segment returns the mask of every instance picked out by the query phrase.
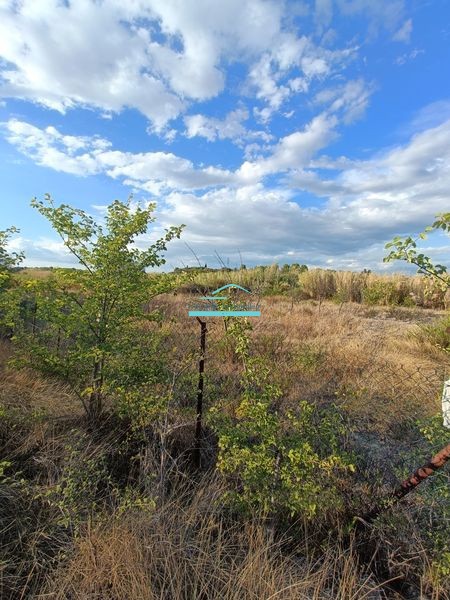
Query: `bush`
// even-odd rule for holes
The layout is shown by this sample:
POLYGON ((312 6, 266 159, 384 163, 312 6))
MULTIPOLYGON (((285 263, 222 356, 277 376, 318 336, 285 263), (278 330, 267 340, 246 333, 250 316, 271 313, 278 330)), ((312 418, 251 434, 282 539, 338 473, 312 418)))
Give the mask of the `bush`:
POLYGON ((273 380, 270 370, 261 358, 251 356, 249 350, 248 323, 234 321, 227 331, 234 338, 236 353, 243 367, 241 380, 242 392, 239 404, 232 410, 223 403, 211 409, 211 420, 218 437, 219 454, 216 467, 232 487, 225 497, 232 507, 248 514, 257 511, 266 516, 282 518, 299 517, 312 518, 319 510, 326 511, 331 506, 339 506, 336 475, 354 469, 348 457, 340 448, 339 443, 346 430, 339 414, 334 411, 319 413, 309 402, 301 401, 294 410, 282 411, 280 407, 281 389, 273 380))
POLYGON ((430 342, 437 347, 446 351, 446 352, 450 352, 450 314, 433 324, 427 325, 423 325, 421 328, 422 335, 430 342))

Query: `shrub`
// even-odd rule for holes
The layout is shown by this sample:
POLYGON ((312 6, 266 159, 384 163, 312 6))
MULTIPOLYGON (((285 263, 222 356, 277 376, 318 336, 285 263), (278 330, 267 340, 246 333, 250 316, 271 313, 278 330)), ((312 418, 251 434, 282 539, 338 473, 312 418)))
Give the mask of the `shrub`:
POLYGON ((261 358, 251 356, 249 350, 248 323, 236 321, 228 329, 228 334, 234 338, 236 353, 243 367, 241 380, 242 392, 238 405, 231 412, 224 402, 211 409, 212 422, 218 436, 219 451, 217 468, 232 486, 225 499, 236 509, 249 513, 256 510, 267 516, 284 518, 303 516, 310 519, 319 510, 339 505, 335 475, 352 469, 349 457, 339 449, 339 440, 345 432, 345 427, 337 412, 319 412, 306 401, 300 401, 295 409, 283 412, 280 407, 281 389, 273 380, 270 370, 261 358))
POLYGON ((450 352, 450 315, 448 315, 432 324, 421 326, 421 334, 430 342, 437 347, 446 351, 446 352, 450 352))

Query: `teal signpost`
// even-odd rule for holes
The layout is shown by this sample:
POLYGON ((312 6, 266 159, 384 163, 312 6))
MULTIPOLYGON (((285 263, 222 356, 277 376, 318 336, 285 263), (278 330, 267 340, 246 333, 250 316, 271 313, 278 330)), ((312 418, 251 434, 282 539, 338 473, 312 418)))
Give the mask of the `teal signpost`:
POLYGON ((227 284, 212 292, 211 296, 205 296, 199 297, 189 311, 189 316, 194 317, 259 317, 261 313, 256 303, 244 300, 234 299, 231 300, 228 296, 220 295, 224 290, 233 289, 240 290, 247 294, 251 295, 250 291, 236 284, 227 284))
POLYGON ((225 295, 221 295, 224 291, 232 289, 239 290, 251 296, 251 292, 245 288, 236 284, 227 284, 212 292, 210 296, 203 296, 196 299, 190 307, 189 314, 190 317, 196 317, 201 326, 200 335, 200 344, 199 377, 197 395, 196 420, 194 455, 194 463, 199 469, 201 465, 202 418, 203 408, 204 371, 206 344, 206 335, 207 331, 206 322, 201 320, 200 317, 259 317, 261 313, 257 304, 249 301, 247 297, 243 299, 231 298, 225 295))

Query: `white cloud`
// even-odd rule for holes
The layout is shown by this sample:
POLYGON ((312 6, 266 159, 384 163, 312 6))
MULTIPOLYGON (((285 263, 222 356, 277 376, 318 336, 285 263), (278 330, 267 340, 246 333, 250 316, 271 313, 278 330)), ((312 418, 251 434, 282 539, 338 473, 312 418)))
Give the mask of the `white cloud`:
POLYGON ((338 122, 335 116, 328 116, 324 113, 317 116, 301 131, 297 131, 280 139, 277 145, 273 147, 271 154, 266 158, 262 158, 251 162, 245 161, 236 173, 239 182, 248 184, 257 182, 267 175, 283 172, 295 168, 300 168, 307 165, 313 156, 330 142, 336 134, 334 130, 338 122))
POLYGON ((110 142, 99 137, 69 136, 63 135, 53 127, 40 129, 32 125, 15 119, 1 125, 6 131, 6 139, 22 153, 38 164, 62 172, 83 176, 104 173, 113 178, 123 179, 125 184, 157 194, 166 189, 190 189, 201 188, 232 183, 234 175, 229 171, 214 167, 196 168, 191 161, 168 152, 153 152, 135 153, 112 150, 110 142))
MULTIPOLYGON (((41 129, 13 120, 8 130, 12 141, 24 154, 35 156, 40 164, 76 173, 86 164, 92 166, 92 172, 101 172, 159 196, 159 227, 186 222, 187 228, 183 239, 189 242, 200 256, 213 256, 215 248, 224 254, 240 249, 253 261, 287 260, 293 256, 310 263, 312 255, 319 265, 333 259, 333 266, 376 266, 383 254, 382 244, 397 233, 420 231, 439 212, 448 210, 448 190, 450 186, 450 120, 417 134, 406 144, 400 145, 366 160, 332 159, 319 153, 336 134, 337 116, 329 111, 317 116, 302 130, 283 137, 265 156, 244 163, 234 172, 211 166, 197 167, 188 160, 166 152, 130 153, 113 150, 105 140, 63 135, 52 127, 41 129), (322 203, 310 208, 303 201, 302 189, 323 198, 322 203), (284 174, 284 180, 268 189, 264 177, 284 174), (321 174, 324 168, 337 175, 327 179, 321 174), (55 145, 61 154, 56 160, 52 152, 55 145)), ((184 253, 180 245, 175 245, 171 255, 173 262, 184 253)))
MULTIPOLYGON (((385 254, 384 243, 398 233, 414 233, 432 221, 436 213, 448 210, 448 191, 450 184, 450 150, 447 142, 450 132, 450 120, 441 126, 414 136, 409 143, 366 161, 351 162, 344 159, 327 163, 330 168, 341 168, 342 172, 336 180, 322 181, 316 173, 309 171, 297 173, 292 185, 323 195, 327 199, 321 207, 309 208, 304 206, 301 193, 297 194, 287 185, 282 189, 268 190, 260 183, 235 189, 224 188, 196 196, 174 192, 169 196, 160 216, 165 224, 183 222, 187 224, 184 237, 200 256, 202 260, 213 256, 215 248, 224 256, 235 256, 238 247, 251 262, 295 261, 349 269, 384 268, 381 261, 385 254)), ((448 260, 448 240, 447 247, 430 248, 442 261, 448 260)), ((173 261, 183 251, 178 247, 172 256, 173 261)), ((322 161, 320 168, 326 168, 326 161, 322 161)))
POLYGON ((54 0, 24 0, 19 3, 7 0, 0 5, 0 56, 2 60, 0 96, 28 99, 63 112, 75 106, 92 106, 108 112, 117 112, 126 107, 134 107, 150 119, 155 130, 160 132, 167 123, 185 109, 187 99, 202 100, 218 95, 225 86, 224 58, 228 61, 251 61, 269 47, 277 46, 282 26, 283 4, 274 0, 229 0, 225 2, 206 0, 186 0, 182 2, 159 0, 121 2, 117 0, 65 2, 54 0))
POLYGON ((67 266, 72 267, 77 265, 77 261, 64 245, 62 241, 53 239, 48 237, 40 237, 37 239, 31 239, 24 236, 19 236, 10 241, 9 250, 14 251, 20 251, 25 253, 25 259, 23 265, 33 267, 58 265, 59 266, 67 266))
POLYGON ((342 85, 332 88, 325 88, 315 96, 315 102, 319 104, 328 104, 328 111, 332 113, 337 113, 341 115, 343 122, 347 124, 352 122, 363 116, 374 88, 373 84, 368 84, 362 79, 348 81, 348 82, 342 85))
POLYGON ((270 142, 274 137, 265 131, 249 130, 242 124, 249 119, 249 111, 242 107, 228 113, 224 119, 220 119, 199 114, 191 115, 185 117, 184 122, 187 128, 185 134, 189 138, 198 136, 203 137, 210 141, 229 139, 240 145, 245 141, 256 139, 266 142, 270 142))
MULTIPOLYGON (((448 209, 448 191, 450 184, 450 149, 448 143, 450 132, 450 120, 436 127, 415 135, 407 145, 397 147, 366 161, 355 161, 346 167, 343 163, 341 171, 335 179, 323 180, 313 171, 300 171, 292 175, 291 184, 329 199, 329 206, 342 212, 341 224, 346 224, 354 231, 359 230, 365 234, 381 236, 381 231, 412 231, 420 229, 432 219, 435 214, 448 209)), ((336 169, 337 164, 330 164, 331 168, 336 169)), ((326 168, 326 164, 322 164, 321 168, 326 168)))
POLYGON ((124 153, 118 152, 114 158, 111 153, 106 153, 98 158, 104 166, 106 174, 114 178, 123 178, 125 184, 140 188, 155 194, 161 193, 168 189, 199 189, 213 186, 229 184, 233 182, 233 176, 232 172, 211 166, 203 168, 196 168, 191 161, 166 152, 131 153, 124 153))
POLYGON ((333 15, 333 0, 315 0, 315 19, 318 24, 325 27, 329 26, 331 22, 333 15))
POLYGON ((413 25, 411 17, 404 22, 404 23, 393 36, 392 40, 406 43, 410 43, 411 33, 412 35, 413 25))
MULTIPOLYGON (((132 0, 125 2, 117 0, 62 2, 58 0, 4 0, 0 5, 0 98, 23 98, 63 112, 74 107, 95 107, 107 117, 128 107, 137 109, 150 120, 152 131, 174 138, 171 129, 166 129, 168 122, 185 112, 191 103, 215 97, 225 89, 227 68, 234 61, 249 67, 248 82, 264 106, 256 107, 256 113, 264 123, 293 95, 307 92, 312 81, 321 81, 343 67, 356 51, 355 47, 342 50, 331 50, 314 43, 310 37, 298 34, 291 16, 306 14, 307 4, 270 0, 132 0)), ((404 0, 336 0, 334 8, 346 16, 365 14, 374 28, 385 27, 395 32, 394 38, 407 40, 413 22, 404 18, 404 0)), ((333 14, 333 0, 315 0, 315 20, 324 27, 330 25, 333 14)))
POLYGON ((369 22, 369 36, 373 37, 377 35, 380 29, 386 29, 391 32, 396 30, 404 17, 405 7, 405 0, 336 0, 336 4, 343 16, 349 17, 361 14, 367 17, 369 22))
POLYGON ((407 136, 424 130, 433 128, 441 124, 445 121, 450 120, 450 99, 440 100, 427 105, 418 110, 411 122, 405 127, 402 128, 407 136))
POLYGON ((410 61, 415 59, 418 56, 425 53, 424 49, 415 48, 414 49, 397 57, 394 62, 399 66, 401 66, 410 61))
POLYGON ((219 119, 198 114, 186 116, 184 120, 186 127, 186 136, 190 138, 197 136, 203 137, 210 141, 214 141, 217 139, 239 139, 244 137, 246 133, 246 129, 243 124, 249 117, 248 110, 239 108, 229 113, 224 119, 219 119))
MULTIPOLYGON (((335 136, 334 129, 338 122, 336 116, 323 113, 317 116, 301 130, 281 138, 277 144, 266 148, 269 155, 265 158, 244 162, 235 172, 214 166, 197 167, 189 160, 168 152, 150 152, 136 153, 113 150, 109 142, 99 137, 64 136, 53 127, 40 129, 30 124, 13 119, 4 124, 7 140, 25 155, 31 158, 38 164, 60 171, 77 175, 90 175, 102 172, 115 179, 119 178, 127 185, 145 190, 153 194, 158 194, 171 189, 189 190, 217 186, 255 183, 268 175, 306 166, 310 159, 335 136)), ((250 132, 249 136, 255 135, 265 141, 270 138, 263 133, 250 132)))
POLYGON ((57 170, 76 175, 89 175, 97 173, 101 170, 96 158, 100 153, 105 152, 111 143, 99 137, 68 136, 60 134, 53 126, 45 129, 40 129, 30 124, 12 119, 2 126, 6 128, 6 137, 9 142, 18 148, 18 150, 38 164, 57 170))
POLYGON ((10 2, 3 3, 0 9, 0 37, 2 41, 0 53, 6 64, 1 73, 3 80, 0 90, 2 96, 29 99, 62 112, 76 105, 89 105, 109 111, 119 111, 128 106, 137 108, 159 128, 169 119, 175 117, 184 105, 178 97, 166 89, 163 83, 150 73, 148 52, 145 39, 122 24, 123 14, 112 2, 97 3, 86 0, 69 4, 48 0, 37 2, 33 0, 25 0, 20 3, 10 2))
POLYGON ((254 113, 261 122, 265 123, 269 121, 275 111, 279 110, 283 103, 294 94, 300 94, 308 92, 313 81, 319 81, 333 74, 336 69, 342 70, 348 61, 354 58, 358 47, 354 46, 341 50, 329 50, 315 45, 306 35, 299 38, 289 34, 283 34, 279 39, 279 43, 269 51, 263 54, 249 71, 249 85, 256 90, 256 98, 267 103, 263 109, 255 108, 254 113))

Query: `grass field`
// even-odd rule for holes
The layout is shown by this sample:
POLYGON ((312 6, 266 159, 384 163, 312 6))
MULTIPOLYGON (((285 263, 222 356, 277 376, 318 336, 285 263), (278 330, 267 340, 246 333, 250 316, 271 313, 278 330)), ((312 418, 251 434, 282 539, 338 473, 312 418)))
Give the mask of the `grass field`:
MULTIPOLYGON (((173 404, 164 422, 139 439, 113 413, 100 429, 91 429, 84 419, 81 403, 64 383, 8 364, 13 349, 8 341, 2 342, 0 359, 1 453, 4 473, 1 488, 0 528, 3 540, 0 558, 2 598, 106 599, 277 599, 450 598, 448 579, 437 566, 440 556, 426 527, 441 516, 440 496, 428 496, 430 485, 381 517, 358 541, 347 530, 352 517, 366 512, 431 451, 416 422, 439 414, 442 383, 449 374, 448 354, 439 345, 449 343, 447 329, 435 325, 447 315, 443 310, 330 300, 323 298, 305 300, 284 295, 264 295, 261 301, 261 317, 254 320, 251 335, 253 352, 271 362, 273 378, 284 390, 279 410, 290 410, 301 398, 321 407, 336 406, 347 422, 346 449, 355 456, 356 473, 341 482, 347 501, 344 510, 330 510, 311 521, 295 521, 282 526, 261 519, 229 514, 219 502, 226 482, 213 470, 217 443, 208 427, 204 444, 204 467, 197 473, 190 461, 194 430, 199 334, 198 322, 187 317, 188 294, 179 293, 156 297, 149 305, 163 316, 160 323, 150 323, 141 329, 144 337, 160 332, 174 378, 173 404), (399 585, 388 593, 387 579, 399 585)), ((205 400, 207 409, 225 397, 231 407, 239 395, 238 366, 226 339, 223 319, 208 320, 205 372, 205 400)), ((213 288, 221 283, 219 275, 202 281, 213 288)), ((440 477, 440 486, 449 486, 448 474, 440 477)))

